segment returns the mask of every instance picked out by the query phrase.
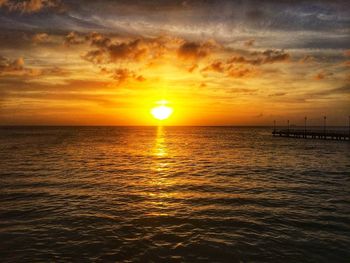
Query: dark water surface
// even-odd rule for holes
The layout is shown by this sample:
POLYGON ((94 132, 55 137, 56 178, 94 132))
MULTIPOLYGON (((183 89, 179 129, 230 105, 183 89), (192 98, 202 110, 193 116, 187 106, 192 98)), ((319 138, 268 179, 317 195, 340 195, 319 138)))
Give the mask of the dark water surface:
POLYGON ((270 129, 261 128, 207 127, 174 127, 160 128, 128 127, 65 127, 8 128, 2 127, 0 133, 0 262, 61 261, 169 262, 350 262, 350 142, 273 138, 270 129))

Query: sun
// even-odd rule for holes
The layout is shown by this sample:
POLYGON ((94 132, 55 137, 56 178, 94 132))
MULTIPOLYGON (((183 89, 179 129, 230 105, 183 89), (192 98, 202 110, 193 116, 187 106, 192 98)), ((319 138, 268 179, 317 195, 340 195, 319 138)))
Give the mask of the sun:
POLYGON ((155 119, 162 120, 164 120, 170 117, 173 112, 173 109, 170 107, 164 105, 163 101, 162 100, 162 105, 158 106, 155 107, 151 109, 151 113, 155 119))

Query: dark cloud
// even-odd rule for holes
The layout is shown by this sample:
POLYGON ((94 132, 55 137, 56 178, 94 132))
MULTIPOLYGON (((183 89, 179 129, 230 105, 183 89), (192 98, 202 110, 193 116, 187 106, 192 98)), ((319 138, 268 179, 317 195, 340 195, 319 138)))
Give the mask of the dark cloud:
POLYGON ((240 55, 231 57, 226 63, 231 64, 248 64, 256 66, 267 64, 270 64, 289 61, 291 57, 289 53, 287 53, 283 50, 273 50, 269 49, 262 52, 254 51, 256 52, 251 52, 249 56, 240 55))
POLYGON ((38 46, 41 46, 49 48, 58 48, 58 46, 61 46, 61 39, 65 34, 54 34, 49 32, 33 29, 35 30, 31 30, 25 31, 19 30, 1 29, 1 21, 0 23, 0 50, 14 51, 20 53, 20 55, 28 51, 32 50, 38 46))
POLYGON ((224 72, 226 67, 224 63, 221 61, 214 61, 203 69, 201 70, 204 71, 212 71, 222 73, 224 72))
POLYGON ((236 93, 249 94, 253 94, 257 92, 258 90, 259 89, 245 88, 232 88, 226 91, 229 93, 236 93))
POLYGON ((211 71, 219 73, 223 73, 230 77, 236 78, 251 77, 255 76, 260 72, 255 68, 258 66, 289 61, 290 55, 282 50, 267 50, 260 52, 257 51, 252 52, 248 55, 236 55, 225 61, 217 60, 211 63, 202 69, 202 72, 211 71))
POLYGON ((208 56, 215 47, 215 43, 211 42, 197 43, 199 42, 184 41, 180 46, 177 51, 178 57, 184 59, 190 59, 197 60, 208 56))
POLYGON ((105 67, 101 67, 100 70, 101 73, 109 76, 113 79, 117 81, 118 84, 121 84, 127 81, 133 80, 136 81, 142 82, 146 80, 143 76, 136 73, 136 72, 126 68, 120 68, 110 69, 105 67))
POLYGON ((262 56, 260 64, 269 64, 279 62, 285 62, 289 60, 290 59, 290 55, 289 54, 284 52, 284 50, 272 50, 270 49, 263 52, 262 51, 262 56))
POLYGON ((156 39, 152 41, 138 38, 133 40, 118 41, 114 42, 109 38, 99 33, 92 33, 85 37, 86 41, 90 42, 90 45, 96 47, 97 49, 89 51, 82 57, 88 61, 96 64, 107 63, 113 63, 127 60, 136 62, 141 60, 146 57, 146 55, 150 53, 150 48, 157 48, 157 46, 152 44, 158 41, 156 39))
POLYGON ((30 13, 36 13, 41 11, 44 10, 50 9, 62 12, 64 10, 64 6, 60 0, 22 0, 18 1, 14 0, 0 0, 0 8, 4 8, 9 11, 11 12, 30 13))
POLYGON ((120 69, 115 69, 112 76, 113 78, 114 79, 120 84, 130 79, 142 82, 146 79, 141 75, 138 75, 134 72, 125 68, 118 68, 120 69))
POLYGON ((107 47, 107 50, 109 54, 111 62, 115 62, 121 60, 130 59, 128 60, 138 61, 143 57, 146 55, 147 51, 146 47, 142 45, 142 40, 138 39, 127 42, 121 42, 112 44, 107 47))
POLYGON ((287 93, 285 92, 275 92, 277 93, 273 93, 268 96, 270 97, 279 97, 287 95, 287 93))
POLYGON ((104 50, 96 49, 94 50, 89 51, 81 57, 83 58, 83 59, 94 64, 102 64, 107 62, 107 59, 106 54, 104 50))
POLYGON ((350 94, 350 84, 346 84, 346 85, 336 88, 330 91, 333 93, 340 94, 350 94))
MULTIPOLYGON (((245 1, 233 0, 186 1, 185 5, 180 1, 161 1, 157 0, 147 1, 132 0, 128 1, 112 1, 108 0, 96 1, 64 1, 69 7, 67 12, 52 15, 48 12, 38 12, 23 16, 14 12, 10 13, 5 6, 9 3, 36 3, 37 8, 42 5, 42 10, 56 9, 57 1, 49 0, 25 0, 19 1, 1 0, 0 23, 0 28, 35 29, 42 31, 49 29, 55 31, 74 30, 78 32, 90 32, 94 30, 111 34, 120 34, 124 36, 155 37, 165 33, 188 39, 193 42, 206 38, 214 37, 217 41, 243 41, 253 37, 262 48, 349 48, 348 29, 350 25, 349 15, 350 1, 324 1, 320 0, 300 1, 265 1, 249 0, 245 1), (285 41, 288 33, 295 34, 292 40, 285 41), (255 33, 264 32, 263 36, 255 33), (274 32, 273 37, 268 35, 274 32)), ((245 43, 249 46, 254 43, 249 40, 245 43)), ((188 49, 192 47, 187 43, 188 49)))
POLYGON ((201 71, 204 72, 210 71, 224 74, 229 77, 236 78, 241 78, 252 77, 256 75, 257 75, 258 71, 252 67, 248 67, 244 65, 235 65, 230 62, 215 61, 210 64, 202 69, 201 71))
POLYGON ((256 70, 252 68, 242 67, 232 67, 228 69, 227 74, 230 77, 235 78, 239 78, 252 77, 256 75, 257 73, 257 71, 256 70))
POLYGON ((321 97, 335 95, 350 95, 350 86, 349 84, 345 84, 345 85, 336 88, 332 88, 327 90, 318 91, 307 94, 308 95, 312 97, 321 97))

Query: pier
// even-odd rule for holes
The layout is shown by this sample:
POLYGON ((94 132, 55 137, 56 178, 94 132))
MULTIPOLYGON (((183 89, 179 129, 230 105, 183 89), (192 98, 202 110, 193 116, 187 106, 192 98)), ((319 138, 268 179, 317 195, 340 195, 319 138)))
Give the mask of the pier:
POLYGON ((294 129, 282 129, 278 130, 275 130, 272 132, 273 136, 288 137, 294 138, 315 139, 334 140, 338 140, 349 141, 350 136, 348 132, 338 131, 330 131, 326 132, 320 131, 315 130, 315 131, 310 130, 294 129))
POLYGON ((276 121, 274 121, 274 128, 272 132, 272 136, 285 137, 295 138, 314 139, 333 140, 346 141, 350 141, 350 115, 349 117, 348 126, 348 130, 345 129, 343 130, 327 129, 326 122, 327 118, 325 115, 323 118, 323 129, 311 129, 307 127, 307 117, 304 117, 304 128, 290 128, 290 123, 288 119, 286 128, 276 129, 276 121))

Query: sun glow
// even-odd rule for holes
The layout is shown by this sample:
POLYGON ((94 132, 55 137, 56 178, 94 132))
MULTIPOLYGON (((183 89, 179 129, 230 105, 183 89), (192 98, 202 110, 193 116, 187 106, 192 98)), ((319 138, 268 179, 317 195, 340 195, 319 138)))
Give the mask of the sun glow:
POLYGON ((170 117, 170 116, 173 112, 173 109, 171 107, 165 106, 166 102, 165 101, 161 101, 157 104, 162 104, 151 109, 151 113, 155 119, 162 120, 164 120, 170 117))

